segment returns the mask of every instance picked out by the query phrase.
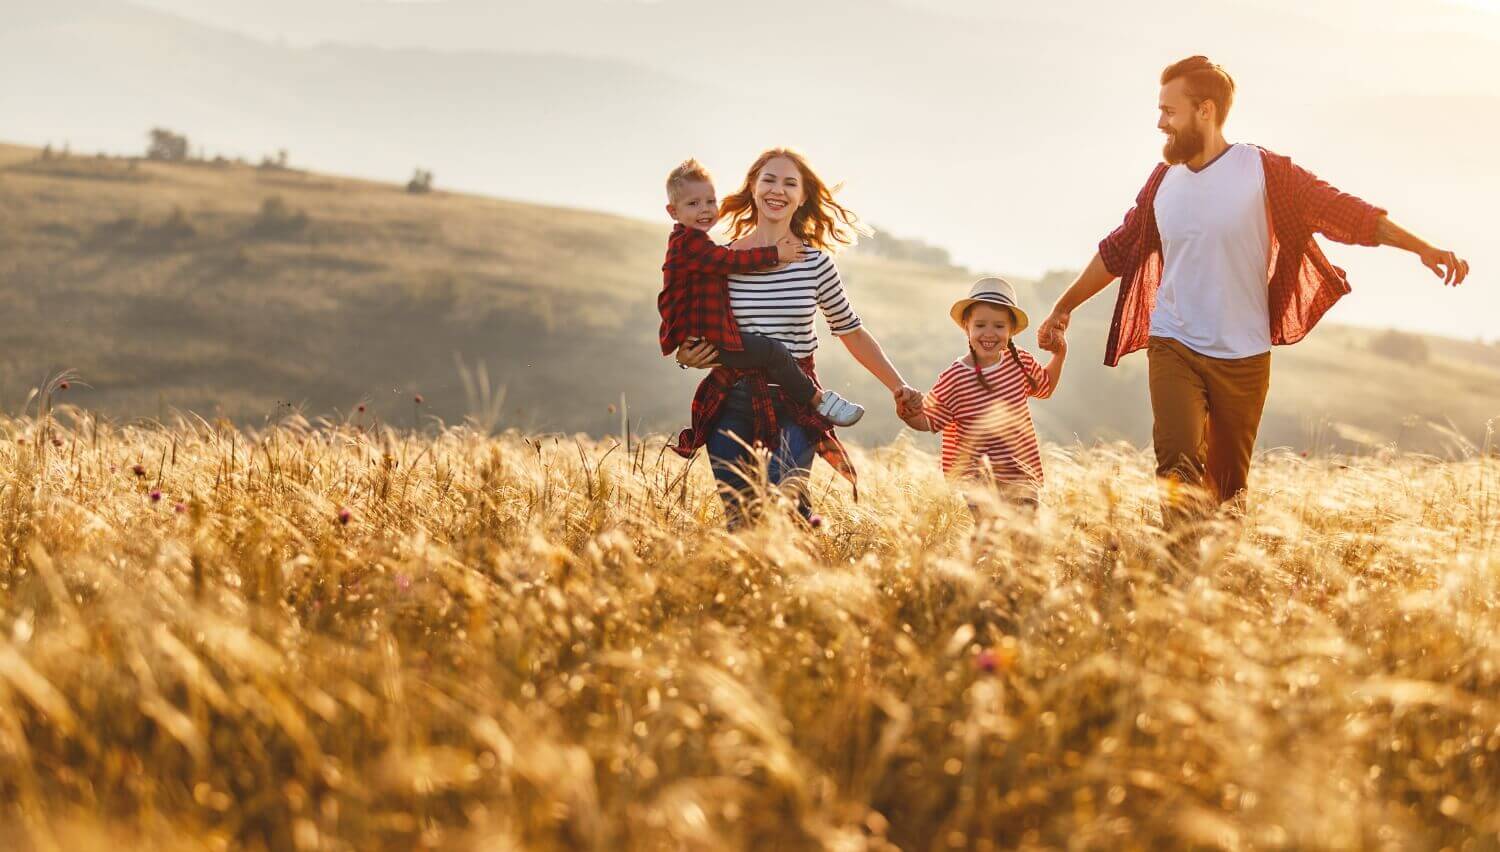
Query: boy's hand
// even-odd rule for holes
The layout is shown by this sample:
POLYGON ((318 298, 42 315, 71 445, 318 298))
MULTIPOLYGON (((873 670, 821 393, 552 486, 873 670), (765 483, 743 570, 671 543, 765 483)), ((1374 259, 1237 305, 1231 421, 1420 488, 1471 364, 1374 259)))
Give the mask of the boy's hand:
POLYGON ((796 237, 789 234, 777 243, 777 247, 779 258, 782 263, 791 263, 800 259, 803 249, 803 243, 796 237))

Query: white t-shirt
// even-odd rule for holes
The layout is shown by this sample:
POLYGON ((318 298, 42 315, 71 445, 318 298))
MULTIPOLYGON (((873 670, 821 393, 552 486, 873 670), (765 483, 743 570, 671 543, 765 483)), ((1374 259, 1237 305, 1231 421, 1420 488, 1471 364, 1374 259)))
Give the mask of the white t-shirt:
POLYGON ((1163 179, 1153 206, 1162 243, 1164 268, 1149 326, 1151 335, 1172 338, 1203 355, 1218 358, 1242 358, 1263 354, 1271 349, 1268 297, 1270 250, 1270 233, 1263 164, 1258 147, 1235 143, 1198 173, 1181 164, 1172 166, 1163 179))

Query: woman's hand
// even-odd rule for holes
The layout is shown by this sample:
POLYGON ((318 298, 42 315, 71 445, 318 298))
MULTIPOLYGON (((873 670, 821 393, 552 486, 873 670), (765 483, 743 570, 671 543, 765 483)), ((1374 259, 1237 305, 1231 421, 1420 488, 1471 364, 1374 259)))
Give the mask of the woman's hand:
POLYGON ((675 356, 679 365, 698 369, 706 369, 720 366, 718 362, 718 351, 712 344, 705 340, 697 339, 689 341, 678 349, 675 356))
POLYGON ((897 409, 898 417, 904 420, 920 416, 923 410, 923 395, 921 391, 906 385, 902 385, 892 393, 897 409))
POLYGON ((924 394, 919 390, 904 385, 894 392, 898 417, 909 427, 917 431, 929 432, 933 430, 924 409, 924 394))

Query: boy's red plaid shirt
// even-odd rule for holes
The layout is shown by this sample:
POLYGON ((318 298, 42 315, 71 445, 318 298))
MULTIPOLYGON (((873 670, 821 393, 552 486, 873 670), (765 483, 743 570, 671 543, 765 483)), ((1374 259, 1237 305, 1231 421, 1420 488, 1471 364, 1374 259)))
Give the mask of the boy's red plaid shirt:
POLYGON ((776 246, 738 250, 717 245, 702 231, 678 223, 672 231, 663 268, 663 287, 658 297, 658 306, 662 319, 659 335, 662 354, 671 354, 689 338, 703 338, 718 348, 734 351, 743 349, 739 331, 730 309, 727 278, 730 274, 754 271, 775 266, 780 262, 776 246))

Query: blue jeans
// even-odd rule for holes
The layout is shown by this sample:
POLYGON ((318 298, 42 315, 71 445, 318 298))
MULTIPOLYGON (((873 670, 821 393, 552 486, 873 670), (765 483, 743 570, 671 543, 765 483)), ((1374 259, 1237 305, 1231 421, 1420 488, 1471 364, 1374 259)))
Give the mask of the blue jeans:
MULTIPOLYGON (((747 446, 753 439, 753 417, 749 390, 742 381, 732 388, 706 446, 719 493, 724 502, 727 525, 732 530, 742 526, 754 509, 759 493, 754 482, 745 476, 756 471, 759 462, 747 446)), ((769 487, 785 486, 794 493, 799 514, 805 519, 811 516, 806 484, 816 450, 807 431, 779 412, 780 445, 770 457, 767 472, 769 487)))

